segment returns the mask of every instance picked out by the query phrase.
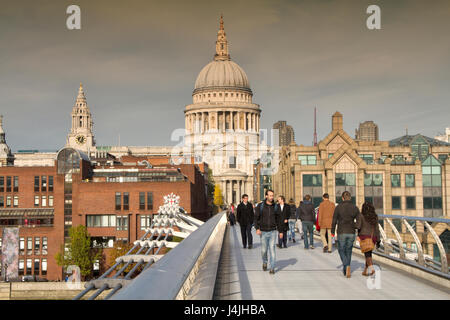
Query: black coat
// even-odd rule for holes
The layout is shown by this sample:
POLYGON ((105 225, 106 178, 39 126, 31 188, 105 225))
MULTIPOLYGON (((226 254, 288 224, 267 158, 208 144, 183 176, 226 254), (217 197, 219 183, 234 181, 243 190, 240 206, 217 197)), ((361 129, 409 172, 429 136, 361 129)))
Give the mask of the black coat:
POLYGON ((284 204, 283 209, 282 211, 281 208, 280 204, 276 204, 275 206, 278 213, 280 215, 281 221, 280 223, 282 227, 282 231, 287 231, 289 228, 288 222, 285 223, 284 221, 289 219, 291 212, 290 207, 288 204, 284 204))
POLYGON ((295 204, 291 204, 289 205, 290 209, 290 214, 289 219, 295 219, 296 221, 297 217, 296 208, 295 204))
POLYGON ((249 202, 248 201, 246 206, 242 201, 238 206, 237 209, 237 214, 236 218, 240 225, 246 226, 248 225, 252 225, 254 220, 254 212, 253 205, 249 202))
POLYGON ((309 201, 303 201, 297 210, 299 211, 299 217, 302 222, 308 221, 313 222, 315 222, 315 214, 314 205, 309 201))
POLYGON ((349 200, 346 200, 339 204, 335 209, 333 216, 332 224, 331 233, 334 234, 336 230, 336 223, 337 225, 337 234, 355 234, 355 230, 361 228, 361 218, 359 209, 349 200))
POLYGON ((270 231, 277 230, 283 233, 283 227, 281 224, 282 221, 278 210, 275 210, 275 204, 270 205, 266 204, 264 200, 263 202, 259 203, 255 210, 255 217, 254 222, 256 230, 266 231, 270 231))

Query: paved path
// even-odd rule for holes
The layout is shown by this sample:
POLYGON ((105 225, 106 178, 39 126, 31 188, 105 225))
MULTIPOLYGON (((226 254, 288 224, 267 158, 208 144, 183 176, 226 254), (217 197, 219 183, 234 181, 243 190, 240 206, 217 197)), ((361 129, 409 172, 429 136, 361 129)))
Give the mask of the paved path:
POLYGON ((406 273, 390 267, 381 267, 381 289, 371 290, 367 287, 367 278, 361 275, 364 265, 364 259, 354 254, 352 258, 352 277, 349 279, 343 276, 341 262, 336 248, 331 254, 322 252, 322 244, 315 239, 315 250, 304 250, 303 240, 288 244, 288 249, 276 249, 276 272, 273 276, 267 272, 262 271, 261 248, 260 238, 255 233, 253 228, 254 245, 253 249, 246 249, 242 248, 239 224, 232 227, 228 226, 225 235, 214 295, 214 299, 259 299, 263 300, 304 299, 439 299, 450 300, 450 290, 439 288, 419 279, 413 277, 406 273))

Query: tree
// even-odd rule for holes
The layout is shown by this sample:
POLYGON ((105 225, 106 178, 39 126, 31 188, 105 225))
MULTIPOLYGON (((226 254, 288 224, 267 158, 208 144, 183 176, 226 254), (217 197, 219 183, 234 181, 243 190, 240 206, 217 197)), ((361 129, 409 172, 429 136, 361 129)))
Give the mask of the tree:
POLYGON ((102 257, 102 251, 96 248, 91 248, 91 239, 86 227, 81 225, 75 227, 71 227, 69 230, 70 241, 66 246, 62 245, 60 250, 55 257, 57 264, 66 268, 70 265, 75 265, 79 267, 81 275, 84 277, 91 275, 93 270, 93 264, 102 257))
MULTIPOLYGON (((114 245, 109 256, 109 262, 108 264, 111 268, 116 262, 115 260, 119 257, 123 256, 133 247, 133 243, 128 243, 119 240, 119 241, 114 242, 114 245)), ((135 263, 131 263, 123 272, 128 273, 135 265, 135 263)), ((119 264, 116 268, 116 271, 119 271, 123 266, 123 264, 119 264)))
POLYGON ((222 190, 220 189, 219 185, 215 185, 214 192, 214 205, 218 207, 222 206, 223 204, 222 190))

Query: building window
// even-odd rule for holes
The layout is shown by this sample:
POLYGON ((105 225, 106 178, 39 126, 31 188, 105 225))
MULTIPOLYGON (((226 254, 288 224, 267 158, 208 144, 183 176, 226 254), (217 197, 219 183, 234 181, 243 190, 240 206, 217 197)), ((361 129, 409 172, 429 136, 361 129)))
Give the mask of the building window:
POLYGON ((126 191, 123 195, 123 210, 129 210, 129 193, 127 192, 126 191))
POLYGON ((395 210, 401 210, 401 197, 395 196, 393 197, 392 198, 392 209, 395 210))
POLYGON ((422 166, 423 182, 423 186, 426 187, 441 187, 442 185, 441 174, 441 164, 433 157, 431 156, 424 161, 422 166))
POLYGON ((48 251, 47 252, 48 248, 48 241, 47 237, 43 237, 42 240, 42 255, 47 255, 48 251))
POLYGON ((97 237, 91 237, 91 247, 94 248, 113 248, 114 244, 115 237, 101 236, 97 237))
POLYGON ((143 230, 144 230, 151 227, 152 215, 141 215, 140 220, 140 229, 143 230))
POLYGON ((39 206, 40 198, 40 196, 39 195, 35 195, 34 198, 34 206, 37 207, 39 206))
POLYGON ((24 275, 24 259, 20 259, 19 262, 18 271, 18 275, 24 275))
POLYGON ((7 176, 6 192, 11 192, 11 176, 7 176))
POLYGON ((121 193, 116 192, 115 195, 115 210, 121 210, 121 193))
POLYGON ((335 178, 335 180, 336 186, 356 186, 356 177, 354 173, 336 173, 335 178))
POLYGON ((47 189, 47 178, 46 176, 42 176, 41 179, 41 191, 46 191, 47 189))
POLYGON ((391 174, 391 186, 394 187, 399 187, 401 186, 400 175, 401 174, 391 174))
POLYGON ((383 184, 383 175, 381 174, 365 174, 364 177, 364 186, 382 186, 383 184))
POLYGON ((48 199, 48 203, 49 207, 53 207, 54 203, 54 196, 49 196, 48 199))
POLYGON ((40 260, 38 259, 34 259, 34 275, 39 275, 40 260))
POLYGON ((11 207, 11 196, 7 196, 6 201, 6 207, 11 207))
POLYGON ((116 227, 116 216, 114 215, 86 215, 86 226, 89 227, 116 227))
POLYGON ((4 196, 0 196, 0 207, 4 207, 4 196))
POLYGON ((147 210, 153 210, 153 192, 147 192, 147 210))
POLYGON ((27 239, 27 255, 32 255, 32 249, 33 251, 32 243, 32 239, 33 238, 29 237, 27 239))
POLYGON ((303 186, 306 187, 317 187, 315 186, 321 187, 322 185, 322 174, 304 174, 303 177, 303 186))
POLYGON ((145 192, 140 192, 139 195, 139 209, 141 210, 145 210, 145 192))
POLYGON ((229 168, 236 168, 236 157, 234 156, 230 156, 229 159, 229 168))
POLYGON ((40 239, 39 237, 35 237, 34 240, 35 240, 34 243, 34 247, 35 255, 40 255, 40 239))
POLYGON ((407 196, 406 199, 406 209, 411 210, 415 210, 416 208, 416 197, 412 196, 407 196))
POLYGON ((31 275, 32 271, 32 259, 27 259, 26 262, 26 273, 27 275, 31 275))
POLYGON ((14 207, 18 207, 19 203, 19 198, 16 194, 13 198, 13 205, 14 207))
POLYGON ((0 192, 4 192, 4 178, 2 175, 0 178, 0 192))
POLYGON ((126 216, 117 216, 117 230, 122 230, 120 231, 128 230, 128 217, 126 216))
POLYGON ((18 192, 19 190, 19 178, 18 176, 14 176, 13 189, 14 192, 18 192))
POLYGON ((53 187, 54 183, 53 180, 53 176, 49 176, 48 179, 48 190, 49 192, 53 192, 53 187))
POLYGON ((42 258, 42 263, 41 274, 43 275, 47 275, 47 260, 45 257, 43 260, 42 258))
POLYGON ((39 192, 39 176, 35 176, 34 179, 34 190, 35 192, 39 192))
POLYGON ((447 154, 440 154, 439 153, 438 158, 442 163, 443 164, 444 164, 446 160, 447 160, 449 155, 447 154))
POLYGON ((423 199, 423 203, 424 209, 442 209, 442 197, 424 197, 423 199))
POLYGON ((362 154, 358 156, 368 164, 373 164, 374 162, 374 158, 372 154, 362 154))
POLYGON ((45 195, 43 197, 42 195, 42 200, 41 205, 43 206, 47 206, 47 199, 45 195))
POLYGON ((405 174, 405 186, 408 187, 415 187, 415 175, 413 174, 405 174))
POLYGON ((19 240, 19 255, 24 255, 25 251, 25 240, 22 236, 19 240))
POLYGON ((299 162, 300 160, 301 165, 316 165, 317 163, 317 156, 315 155, 299 155, 298 158, 299 162))

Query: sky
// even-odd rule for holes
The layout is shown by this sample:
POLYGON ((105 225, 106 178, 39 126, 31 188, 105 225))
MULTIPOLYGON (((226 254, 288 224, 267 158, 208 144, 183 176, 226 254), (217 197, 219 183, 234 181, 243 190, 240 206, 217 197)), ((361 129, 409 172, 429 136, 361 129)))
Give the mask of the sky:
POLYGON ((64 147, 71 123, 70 115, 81 81, 92 113, 97 145, 116 145, 120 145, 139 146, 176 145, 169 139, 173 130, 184 127, 184 107, 192 102, 192 92, 198 72, 213 59, 220 16, 222 12, 232 60, 245 69, 254 95, 252 100, 261 106, 261 128, 270 129, 277 120, 286 120, 294 129, 297 144, 311 145, 313 138, 313 114, 316 106, 318 119, 318 139, 322 139, 331 131, 331 116, 336 110, 344 115, 344 129, 353 137, 360 122, 372 119, 379 127, 381 140, 390 140, 405 134, 407 127, 409 134, 421 133, 433 137, 450 125, 450 0, 400 0, 393 1, 361 0, 282 0, 174 1, 130 0, 126 1, 86 0, 2 0, 0 11, 0 112, 3 116, 7 142, 13 151, 24 149, 55 150, 64 147), (381 30, 369 30, 366 26, 367 6, 377 4, 381 10, 381 30), (67 6, 75 4, 81 8, 81 30, 67 30, 67 6))

